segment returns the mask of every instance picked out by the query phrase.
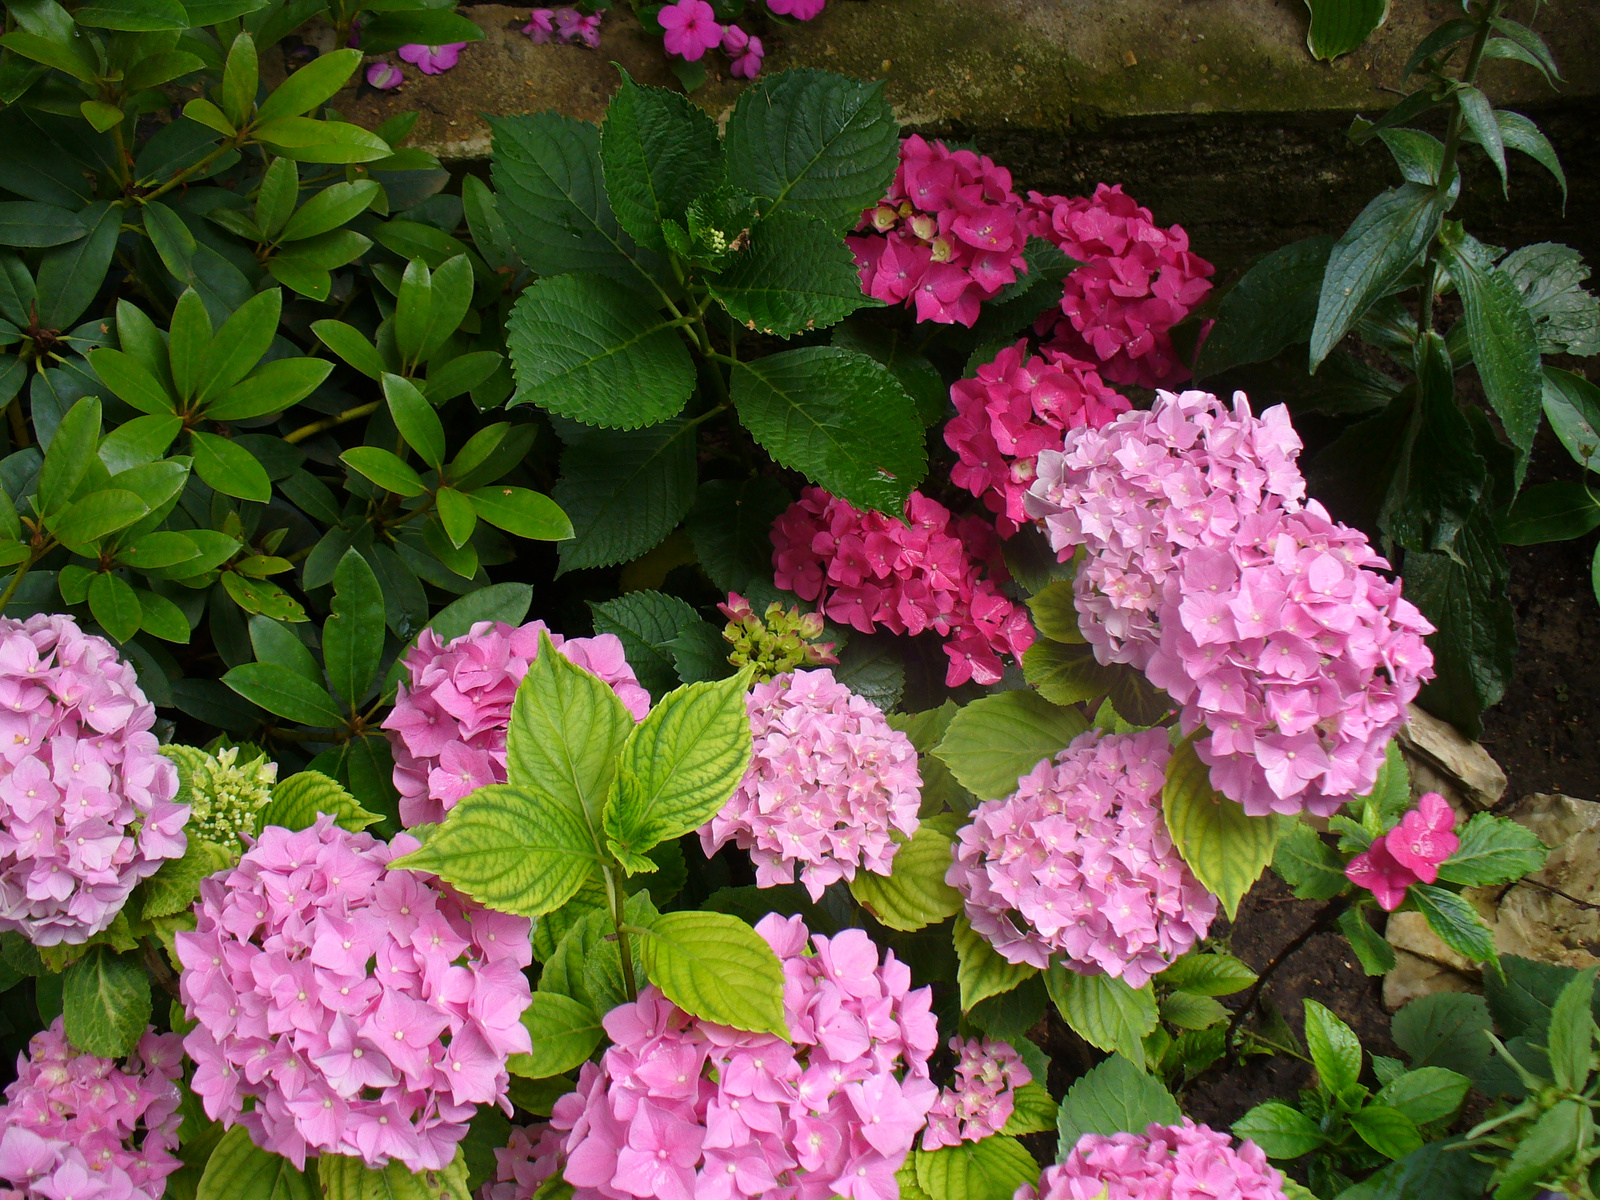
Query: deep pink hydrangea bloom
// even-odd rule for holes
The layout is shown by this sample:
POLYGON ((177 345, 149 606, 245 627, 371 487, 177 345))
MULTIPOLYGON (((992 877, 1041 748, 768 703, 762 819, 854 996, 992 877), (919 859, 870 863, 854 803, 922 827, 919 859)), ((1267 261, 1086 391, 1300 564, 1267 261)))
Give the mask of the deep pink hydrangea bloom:
POLYGON ((778 518, 771 531, 776 585, 818 605, 827 616, 867 633, 881 627, 897 634, 919 634, 931 629, 946 639, 947 683, 954 687, 972 678, 985 685, 997 682, 1003 673, 1002 653, 1019 659, 1036 635, 1025 609, 1005 596, 997 585, 1007 580, 994 528, 980 517, 954 518, 947 508, 915 491, 906 503, 909 526, 878 512, 864 513, 814 486, 778 518))
POLYGON ((532 1050, 521 1016, 531 999, 523 968, 532 963, 529 919, 476 908, 429 877, 387 866, 420 843, 403 833, 389 844, 342 830, 326 814, 304 831, 268 827, 233 869, 202 880, 195 932, 176 934, 182 1000, 197 1026, 183 1042, 196 1067, 192 1085, 212 1119, 245 1125, 256 1143, 302 1166, 309 1153, 356 1155, 375 1168, 396 1158, 415 1172, 449 1164, 478 1104, 505 1102, 508 1054, 532 1050))
POLYGON ((172 803, 179 787, 176 767, 160 753, 152 729, 156 712, 138 685, 136 672, 104 638, 83 633, 70 616, 39 614, 23 620, 0 618, 0 930, 20 932, 36 945, 80 944, 109 926, 136 885, 185 851, 188 806, 172 803))
POLYGON ((1350 861, 1345 872, 1351 881, 1373 893, 1382 908, 1392 912, 1404 901, 1407 888, 1415 882, 1434 883, 1438 876, 1438 867, 1455 853, 1459 846, 1459 837, 1453 832, 1457 815, 1440 793, 1430 792, 1420 797, 1415 808, 1406 813, 1399 824, 1350 861))
POLYGON ((431 629, 425 629, 404 660, 408 675, 400 685, 394 708, 383 721, 395 756, 394 783, 400 797, 400 815, 405 826, 439 822, 461 798, 480 787, 506 781, 506 734, 516 690, 538 652, 540 634, 547 634, 560 654, 607 682, 638 721, 649 711, 649 693, 638 684, 619 639, 611 634, 569 640, 549 631, 541 620, 515 628, 503 623, 480 622, 445 646, 431 629))
POLYGON ((827 668, 797 671, 754 686, 745 699, 754 743, 749 769, 721 811, 699 831, 708 857, 730 840, 750 852, 761 887, 794 882, 796 865, 813 901, 834 881, 853 879, 858 868, 889 876, 898 846, 890 836, 895 829, 909 837, 917 831, 921 781, 915 748, 905 734, 891 728, 880 709, 839 683, 827 668))
POLYGON ((955 1085, 942 1089, 928 1116, 928 1123, 923 1133, 922 1148, 928 1150, 979 1140, 1001 1131, 1014 1111, 1014 1091, 1033 1081, 1031 1072, 1011 1045, 986 1038, 952 1038, 948 1046, 957 1057, 955 1085))
POLYGON ((1131 735, 1081 734, 1052 760, 1042 759, 1007 798, 982 802, 959 834, 946 880, 963 894, 968 921, 1006 960, 1046 969, 1053 954, 1080 975, 1110 974, 1138 988, 1203 937, 1216 913, 1216 900, 1195 879, 1173 845, 1159 806, 1170 751, 1166 731, 1159 728, 1131 735))
POLYGON ((1246 1200, 1285 1200, 1283 1176, 1269 1164, 1258 1145, 1246 1139, 1234 1148, 1228 1135, 1185 1118, 1181 1125, 1150 1124, 1144 1134, 1120 1133, 1114 1135, 1084 1134, 1061 1163, 1044 1169, 1038 1189, 1025 1185, 1017 1190, 1015 1200, 1246 1200))
POLYGON ((730 58, 730 74, 753 80, 759 73, 764 53, 763 43, 760 38, 748 34, 738 26, 730 25, 725 30, 721 45, 723 52, 730 58))
POLYGON ((827 0, 766 0, 767 6, 773 13, 790 16, 799 21, 810 21, 822 12, 827 0))
POLYGON ((1396 860, 1389 850, 1385 840, 1381 838, 1374 841, 1367 850, 1357 855, 1347 864, 1346 875, 1351 881, 1373 893, 1379 904, 1386 911, 1393 911, 1400 906, 1410 885, 1419 881, 1417 875, 1396 860))
POLYGON ((404 75, 401 69, 388 62, 373 62, 368 66, 365 77, 368 84, 377 90, 392 90, 400 86, 404 81, 404 75))
POLYGON ((18 1056, 17 1079, 5 1089, 6 1104, 0 1110, 0 1177, 10 1188, 6 1195, 31 1200, 161 1200, 166 1177, 183 1164, 176 1155, 180 1123, 178 1081, 184 1068, 179 1035, 147 1031, 129 1057, 121 1062, 75 1051, 65 1038, 62 1017, 57 1017, 49 1027, 31 1037, 27 1054, 18 1056))
POLYGON ((1117 187, 1099 184, 1092 197, 1045 196, 1034 191, 1028 195, 1029 233, 1049 239, 1082 265, 1069 274, 1058 314, 1047 314, 1038 325, 1040 334, 1053 334, 1055 346, 1075 357, 1099 364, 1101 374, 1112 383, 1156 387, 1184 381, 1191 374, 1173 350, 1169 331, 1211 292, 1212 265, 1189 250, 1188 236, 1180 226, 1157 227, 1151 213, 1117 187))
POLYGON ((551 1124, 566 1134, 564 1178, 576 1188, 575 1200, 737 1200, 758 1195, 774 1200, 898 1200, 894 1173, 903 1163, 938 1091, 927 1077, 927 1059, 938 1041, 928 988, 911 990, 910 970, 889 952, 880 967, 877 948, 861 929, 811 939, 816 954, 804 955, 808 932, 800 919, 769 915, 756 927, 782 960, 785 977, 784 1008, 793 1043, 695 1020, 647 986, 636 1002, 616 1007, 602 1020, 612 1043, 599 1065, 584 1063, 576 1092, 558 1100, 551 1124))
POLYGON ((562 1163, 562 1147, 567 1134, 541 1122, 530 1127, 513 1126, 507 1147, 495 1149, 496 1171, 494 1179, 484 1184, 476 1194, 479 1200, 530 1200, 541 1184, 553 1175, 562 1163))
POLYGON ((456 66, 462 49, 466 47, 466 42, 434 46, 418 44, 402 45, 397 52, 402 60, 415 64, 424 74, 433 75, 445 72, 456 66))
POLYGON ((1423 637, 1433 629, 1401 594, 1400 584, 1376 573, 1389 568, 1360 532, 1333 522, 1317 502, 1302 502, 1306 488, 1295 461, 1301 445, 1281 405, 1255 419, 1240 392, 1230 413, 1213 395, 1160 393, 1150 412, 1128 412, 1103 429, 1070 430, 1062 453, 1040 452, 1037 478, 1024 502, 1063 557, 1081 544, 1089 553, 1074 582, 1081 628, 1102 662, 1130 662, 1181 704, 1184 733, 1204 732, 1195 745, 1215 787, 1254 815, 1303 811, 1330 816, 1349 796, 1370 790, 1390 739, 1433 664, 1423 637))
POLYGON ((950 392, 957 413, 946 425, 943 438, 960 460, 951 472, 952 481, 982 498, 997 515, 996 524, 1000 537, 1009 538, 1028 520, 1022 501, 1035 476, 1037 456, 1043 449, 1061 450, 1064 430, 1083 426, 1100 427, 1131 407, 1128 401, 1104 384, 1092 366, 1054 349, 1029 358, 1025 339, 1000 351, 994 360, 978 368, 976 377, 957 381, 950 392))
POLYGON ((664 48, 668 54, 682 57, 688 61, 697 61, 709 50, 720 45, 725 28, 715 20, 715 12, 708 0, 677 0, 657 12, 657 20, 665 31, 664 48))

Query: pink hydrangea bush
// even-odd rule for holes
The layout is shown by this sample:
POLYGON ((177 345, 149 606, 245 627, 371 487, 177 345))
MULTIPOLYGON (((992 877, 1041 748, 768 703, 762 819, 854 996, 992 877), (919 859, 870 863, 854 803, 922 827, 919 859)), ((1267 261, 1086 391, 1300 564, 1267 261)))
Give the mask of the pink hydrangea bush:
POLYGON ((84 633, 70 616, 39 614, 23 620, 0 618, 0 930, 21 933, 36 945, 81 944, 110 925, 136 885, 185 851, 188 806, 173 803, 180 784, 174 764, 160 754, 152 731, 156 711, 139 687, 135 671, 104 638, 84 633))
POLYGON ((1285 1200, 1284 1177, 1270 1164, 1257 1144, 1243 1139, 1235 1149, 1228 1135, 1185 1118, 1181 1125, 1164 1126, 1151 1122, 1145 1133, 1083 1134, 1061 1163, 1044 1169, 1038 1189, 1027 1185, 1017 1190, 1016 1200, 1234 1200, 1285 1200))
POLYGON ((952 687, 973 679, 985 685, 997 682, 1003 673, 1002 653, 1019 659, 1036 635, 1025 608, 1005 596, 997 586, 1009 578, 1000 559, 995 529, 980 517, 955 518, 943 505, 913 491, 906 506, 907 525, 878 512, 863 513, 819 488, 811 487, 775 521, 771 532, 776 585, 813 602, 830 618, 867 633, 882 628, 898 634, 918 634, 931 630, 946 638, 947 682, 952 687))
POLYGON ((560 654, 608 683, 637 721, 649 711, 650 698, 627 663, 621 641, 612 633, 570 640, 550 631, 541 620, 514 628, 504 623, 480 622, 446 646, 431 629, 425 629, 403 661, 408 674, 399 686, 394 708, 385 719, 395 760, 393 780, 400 797, 400 817, 405 826, 440 822, 461 798, 480 787, 506 781, 506 735, 515 694, 539 648, 540 634, 547 634, 560 654))
POLYGON ((1216 912, 1216 900, 1195 879, 1173 845, 1159 806, 1170 751, 1166 731, 1160 728, 1128 735, 1081 734, 1052 760, 1043 760, 1021 779, 1013 795, 981 803, 958 835, 946 881, 961 893, 970 925, 1009 961, 1046 969, 1052 956, 1082 975, 1108 974, 1138 988, 1204 937, 1216 912))
POLYGON ((1456 814, 1448 802, 1438 792, 1429 792, 1420 797, 1415 808, 1405 814, 1400 823, 1349 862, 1345 873, 1351 881, 1373 893, 1382 909, 1393 911, 1404 901, 1407 888, 1415 882, 1434 883, 1438 877, 1438 867, 1459 849, 1459 838, 1454 832, 1456 814))
POLYGON ((957 1057, 955 1085, 943 1088, 928 1115, 928 1122, 923 1133, 922 1148, 929 1151, 970 1141, 977 1141, 1000 1132, 1013 1115, 1015 1090, 1033 1081, 1032 1073, 1009 1044, 984 1038, 952 1038, 948 1046, 957 1057))
POLYGON ((1301 812, 1331 815, 1350 796, 1371 790, 1389 740, 1433 665, 1423 638, 1433 629, 1382 572, 1389 568, 1360 532, 1334 522, 1306 493, 1296 460, 1301 443, 1281 405, 1256 418, 1239 392, 1231 412, 1209 393, 1160 393, 1151 411, 1126 413, 1104 428, 1070 430, 1062 452, 1043 451, 1025 504, 1064 558, 1080 545, 1088 554, 1074 581, 1081 628, 1102 663, 1123 662, 1142 669, 1181 706, 1184 733, 1202 733, 1194 745, 1215 787, 1254 815, 1301 812))
POLYGON ((757 685, 745 696, 753 742, 750 765, 734 793, 717 815, 699 831, 707 856, 731 840, 751 854, 759 887, 795 882, 795 868, 814 901, 833 881, 853 879, 858 868, 889 876, 898 846, 891 838, 896 829, 908 838, 917 831, 921 782, 915 748, 905 734, 892 728, 878 708, 836 681, 830 669, 800 670, 757 685))
POLYGON ((182 1049, 178 1035, 147 1031, 129 1057, 121 1062, 75 1051, 65 1037, 61 1016, 31 1038, 26 1055, 19 1055, 16 1080, 5 1088, 6 1103, 0 1112, 0 1178, 11 1188, 7 1195, 35 1200, 161 1200, 167 1176, 183 1164, 177 1157, 182 1049))
POLYGON ((544 1182, 553 1176, 562 1164, 562 1147, 566 1135, 548 1124, 540 1123, 535 1125, 513 1127, 506 1147, 495 1149, 496 1169, 494 1178, 483 1185, 476 1193, 478 1200, 530 1200, 544 1182))
POLYGON ((737 1200, 760 1195, 775 1200, 898 1200, 895 1178, 938 1092, 927 1076, 927 1061, 938 1040, 928 988, 912 990, 910 971, 889 952, 880 965, 877 949, 861 929, 810 939, 815 955, 805 954, 808 932, 801 920, 773 914, 756 926, 784 964, 784 1009, 792 1043, 768 1034, 746 1033, 692 1018, 650 987, 603 1018, 611 1042, 599 1065, 584 1063, 576 1092, 558 1100, 551 1124, 566 1133, 564 1178, 575 1187, 575 1200, 737 1200))
POLYGON ((269 826, 233 869, 202 881, 195 932, 176 934, 182 1000, 196 1027, 183 1042, 196 1067, 192 1085, 212 1119, 245 1126, 257 1144, 302 1166, 309 1153, 356 1155, 375 1168, 395 1158, 415 1172, 447 1166, 479 1103, 505 1103, 508 1055, 532 1050, 521 1016, 531 999, 523 969, 532 962, 528 919, 475 908, 430 878, 387 866, 419 843, 403 833, 388 844, 338 828, 327 815, 297 833, 269 826))
POLYGON ((951 474, 952 481, 982 499, 996 517, 997 532, 1006 539, 1028 520, 1022 500, 1037 474, 1036 461, 1041 450, 1061 450, 1067 428, 1103 426, 1131 407, 1128 401, 1105 384, 1092 366, 1060 351, 1047 349, 1043 355, 1028 356, 1026 339, 1000 351, 993 361, 978 367, 975 377, 958 381, 950 389, 956 414, 946 425, 943 438, 959 459, 951 474))

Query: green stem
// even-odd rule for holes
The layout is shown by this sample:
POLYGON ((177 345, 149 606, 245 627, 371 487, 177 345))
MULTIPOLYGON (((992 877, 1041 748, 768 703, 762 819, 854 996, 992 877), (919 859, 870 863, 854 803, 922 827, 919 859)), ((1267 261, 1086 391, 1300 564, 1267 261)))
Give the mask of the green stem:
POLYGON ((373 401, 344 411, 336 415, 309 423, 285 435, 284 440, 292 444, 300 442, 319 433, 368 415, 377 409, 379 402, 373 401))
POLYGON ((620 879, 609 866, 603 866, 609 905, 617 939, 627 997, 631 1001, 636 1000, 638 993, 628 938, 627 928, 624 923, 624 908, 626 900, 620 879))
POLYGON ((216 160, 229 151, 238 148, 230 141, 226 141, 211 153, 197 163, 182 171, 157 189, 138 198, 139 204, 146 204, 159 198, 175 188, 184 184, 198 173, 210 167, 216 160))

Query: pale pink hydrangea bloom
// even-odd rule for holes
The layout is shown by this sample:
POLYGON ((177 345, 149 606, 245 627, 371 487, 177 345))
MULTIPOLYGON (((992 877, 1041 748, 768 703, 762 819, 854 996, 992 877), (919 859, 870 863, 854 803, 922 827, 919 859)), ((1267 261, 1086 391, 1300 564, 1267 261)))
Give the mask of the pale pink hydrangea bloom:
POLYGON ((759 73, 764 53, 763 43, 760 38, 748 34, 737 25, 730 25, 725 30, 721 45, 723 52, 730 58, 730 72, 733 76, 754 79, 759 73))
POLYGON ((180 1037, 147 1030, 128 1059, 117 1061, 75 1051, 65 1038, 61 1016, 32 1037, 27 1054, 18 1056, 17 1079, 5 1089, 6 1104, 0 1110, 0 1178, 13 1189, 5 1194, 29 1200, 161 1200, 167 1176, 183 1164, 176 1155, 180 1123, 178 1081, 184 1069, 180 1037))
POLYGON ((1033 1081, 1032 1074, 1013 1047, 1001 1040, 953 1037, 948 1045, 957 1058, 955 1085, 943 1089, 929 1114, 921 1145, 925 1151, 959 1144, 963 1141, 977 1141, 1002 1131, 1014 1111, 1015 1091, 1033 1081))
POLYGON ((1117 187, 1101 183, 1090 198, 1029 194, 1030 233, 1052 241, 1069 257, 1083 264, 1068 276, 1058 314, 1046 314, 1037 324, 1040 334, 1053 334, 1055 347, 1100 366, 1100 373, 1112 383, 1156 387, 1185 381, 1191 374, 1174 350, 1169 331, 1202 302, 1211 290, 1212 265, 1190 251, 1187 233, 1178 225, 1163 229, 1155 224, 1151 213, 1117 187))
POLYGON ((1256 816, 1271 812, 1331 815, 1349 796, 1370 790, 1391 736, 1405 720, 1405 708, 1432 672, 1432 657, 1422 638, 1433 629, 1401 593, 1400 584, 1376 573, 1389 568, 1360 532, 1333 522, 1317 502, 1307 501, 1296 459, 1301 444, 1282 405, 1254 418, 1241 392, 1231 413, 1213 395, 1159 393, 1151 411, 1126 413, 1105 428, 1070 430, 1062 453, 1043 451, 1025 505, 1064 558, 1081 544, 1088 554, 1074 581, 1081 627, 1100 661, 1131 663, 1183 706, 1180 724, 1209 768, 1212 785, 1256 816))
POLYGON ((1037 455, 1044 450, 1061 450, 1066 429, 1103 426, 1131 407, 1128 401, 1105 384, 1092 366, 1054 349, 1029 358, 1025 339, 1000 351, 994 360, 977 368, 976 377, 960 380, 950 388, 956 415, 945 425, 944 440, 959 458, 950 475, 953 482, 982 498, 996 517, 1000 537, 1009 539, 1028 519, 1022 500, 1036 475, 1037 455))
POLYGON ((233 869, 202 880, 195 932, 176 934, 182 1000, 196 1027, 183 1042, 196 1067, 192 1085, 212 1119, 245 1126, 256 1144, 303 1166, 309 1153, 354 1155, 375 1168, 395 1158, 414 1171, 441 1169, 450 1162, 479 1104, 498 1103, 509 1112, 507 1057, 532 1050, 520 1017, 531 1001, 524 969, 532 961, 529 919, 476 908, 429 877, 387 866, 420 843, 403 833, 389 844, 340 829, 325 814, 304 831, 268 827, 233 869))
POLYGON ((958 835, 946 881, 962 893, 969 923, 1008 961, 1045 969, 1053 955, 1080 975, 1109 974, 1137 988, 1204 937, 1216 912, 1216 900, 1195 879, 1173 845, 1159 806, 1170 751, 1165 729, 1126 735, 1081 734, 1052 760, 1044 759, 1022 778, 1012 796, 981 802, 958 835))
POLYGON ((553 1175, 561 1165, 562 1147, 567 1135, 544 1122, 530 1127, 513 1126, 507 1147, 495 1149, 496 1169, 494 1179, 484 1184, 476 1193, 478 1200, 530 1200, 542 1183, 553 1175))
POLYGON ((928 988, 912 990, 910 970, 889 952, 880 966, 877 948, 861 929, 810 938, 816 954, 805 954, 808 932, 801 919, 771 915, 756 927, 784 963, 784 1011, 793 1042, 695 1020, 647 986, 636 1002, 615 1008, 602 1020, 612 1043, 599 1065, 584 1063, 576 1092, 557 1101, 551 1125, 566 1132, 564 1178, 576 1188, 575 1200, 832 1200, 898 1200, 895 1172, 904 1162, 937 1094, 926 1068, 938 1038, 928 988))
POLYGON ((881 627, 897 634, 916 635, 931 630, 946 639, 947 683, 953 687, 972 679, 988 686, 1003 676, 1002 653, 1019 660, 1036 635, 1025 608, 1003 595, 998 585, 1008 580, 994 528, 980 516, 957 519, 942 504, 913 491, 906 506, 907 525, 876 511, 865 513, 813 486, 775 521, 771 534, 776 585, 818 605, 828 617, 867 633, 881 627))
POLYGON ((1434 883, 1438 877, 1438 867, 1455 853, 1459 846, 1459 837, 1453 832, 1457 816, 1451 806, 1439 793, 1431 792, 1420 797, 1415 808, 1405 814, 1400 823, 1349 862, 1346 873, 1350 880, 1372 892, 1383 909, 1393 911, 1404 901, 1406 890, 1413 882, 1434 883))
POLYGON ((419 44, 402 45, 397 53, 402 60, 415 64, 424 74, 431 75, 440 74, 457 66, 460 53, 466 46, 466 41, 435 46, 419 44))
POLYGON ((104 638, 83 633, 71 616, 39 614, 23 620, 0 618, 0 930, 20 932, 36 945, 81 944, 110 925, 136 885, 185 851, 188 806, 173 803, 180 783, 173 763, 161 755, 152 731, 156 711, 139 687, 136 672, 104 638))
POLYGON ((1025 1184, 1016 1191, 1015 1200, 1255 1200, 1285 1200, 1284 1177, 1270 1165, 1258 1145, 1246 1139, 1234 1148, 1228 1135, 1184 1118, 1182 1125, 1164 1126, 1151 1122, 1145 1133, 1083 1134, 1062 1162, 1044 1170, 1038 1189, 1025 1184))
POLYGON ((665 31, 664 48, 669 55, 681 57, 688 61, 698 61, 706 52, 720 45, 725 28, 715 20, 715 12, 708 0, 677 0, 662 8, 657 14, 657 20, 665 31))
POLYGON ((767 6, 773 13, 789 16, 801 21, 810 21, 822 12, 827 0, 766 0, 767 6))
POLYGON ((505 623, 480 622, 446 646, 431 629, 425 629, 404 659, 408 677, 400 683, 394 708, 385 719, 395 760, 393 780, 400 797, 400 817, 405 826, 440 822, 462 797, 483 786, 506 781, 506 735, 515 694, 539 648, 539 636, 546 633, 560 654, 608 683, 637 721, 649 712, 650 696, 638 683, 618 638, 611 634, 569 640, 549 631, 541 620, 514 628, 505 623))
POLYGON ((731 840, 751 854, 761 888, 794 882, 795 867, 814 901, 831 882, 853 879, 858 868, 889 876, 898 846, 891 838, 894 829, 909 837, 917 831, 921 784, 916 750, 906 735, 893 729, 878 708, 836 681, 830 669, 800 670, 757 685, 745 696, 754 741, 749 769, 721 811, 699 831, 707 856, 731 840))

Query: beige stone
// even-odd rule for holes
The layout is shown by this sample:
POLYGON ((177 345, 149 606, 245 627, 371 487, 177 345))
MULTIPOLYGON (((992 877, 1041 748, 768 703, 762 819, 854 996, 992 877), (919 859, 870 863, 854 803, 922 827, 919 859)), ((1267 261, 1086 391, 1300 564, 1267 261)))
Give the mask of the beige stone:
POLYGON ((1557 794, 1534 794, 1522 800, 1509 814, 1552 848, 1544 869, 1506 889, 1499 899, 1496 915, 1496 945, 1501 952, 1582 968, 1600 961, 1600 804, 1557 794))
POLYGON ((1504 794, 1507 784, 1505 773, 1482 746, 1466 738, 1450 724, 1431 715, 1415 705, 1410 705, 1407 724, 1398 732, 1401 746, 1412 769, 1414 794, 1436 790, 1467 811, 1492 808, 1504 794))

